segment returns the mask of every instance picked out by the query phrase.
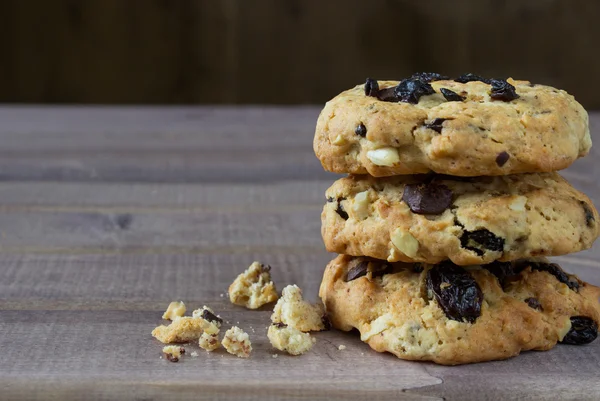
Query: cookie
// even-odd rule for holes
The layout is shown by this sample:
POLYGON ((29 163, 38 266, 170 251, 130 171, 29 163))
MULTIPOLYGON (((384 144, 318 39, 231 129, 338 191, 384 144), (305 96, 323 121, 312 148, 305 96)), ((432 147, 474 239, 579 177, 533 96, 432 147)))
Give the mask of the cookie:
POLYGON ((589 248, 598 236, 598 213, 589 198, 575 189, 557 173, 534 173, 505 176, 466 178, 444 176, 435 174, 378 178, 367 176, 351 176, 338 180, 326 191, 327 201, 322 213, 322 235, 328 251, 356 256, 367 256, 390 261, 437 263, 447 259, 459 265, 469 265, 536 257, 568 254, 589 248))
POLYGON ((430 75, 402 81, 371 81, 343 92, 327 103, 318 118, 314 141, 314 150, 326 170, 338 173, 369 174, 376 177, 434 172, 456 176, 505 175, 517 173, 548 172, 566 168, 578 158, 587 155, 591 146, 587 111, 566 91, 524 81, 488 80, 470 75, 457 81, 448 79, 436 80, 430 75))
POLYGON ((570 344, 587 344, 596 338, 600 319, 599 288, 580 281, 574 276, 566 274, 559 266, 541 258, 477 266, 461 267, 448 262, 436 265, 397 263, 340 255, 327 265, 320 289, 320 294, 334 327, 346 331, 357 328, 362 339, 378 352, 390 352, 403 359, 433 361, 440 364, 452 365, 510 358, 525 350, 549 350, 559 342, 570 344))

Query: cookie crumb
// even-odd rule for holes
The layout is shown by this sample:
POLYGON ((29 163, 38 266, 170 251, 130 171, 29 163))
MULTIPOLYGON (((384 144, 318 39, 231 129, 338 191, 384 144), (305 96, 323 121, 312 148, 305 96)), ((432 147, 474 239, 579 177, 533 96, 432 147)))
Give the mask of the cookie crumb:
POLYGON ((211 352, 215 350, 219 347, 220 343, 219 341, 218 334, 212 334, 212 335, 205 332, 200 336, 199 341, 199 347, 209 352, 211 352))
POLYGON ((205 323, 204 331, 209 334, 218 334, 223 321, 212 309, 205 305, 200 309, 194 310, 192 314, 194 318, 202 319, 205 323))
POLYGON ((158 340, 165 344, 174 343, 183 343, 198 340, 201 335, 204 331, 206 324, 203 319, 192 317, 178 317, 169 326, 162 325, 157 327, 152 331, 152 335, 158 340))
POLYGON ((256 309, 266 304, 276 301, 278 297, 275 286, 271 278, 270 271, 271 267, 255 261, 249 268, 238 276, 230 286, 228 290, 230 301, 234 304, 244 306, 249 309, 256 309))
POLYGON ((345 350, 346 348, 346 346, 344 345, 339 345, 338 348, 338 350, 345 350))
POLYGON ((278 354, 272 354, 272 358, 277 358, 278 356, 278 354))
POLYGON ((199 356, 198 352, 197 351, 194 351, 190 354, 192 358, 193 356, 194 358, 199 356))
POLYGON ((248 334, 238 327, 234 326, 225 332, 222 342, 223 347, 230 353, 239 357, 244 358, 248 358, 252 350, 250 339, 248 334))
POLYGON ((163 319, 170 320, 174 320, 177 318, 184 316, 186 309, 185 304, 181 301, 174 301, 169 304, 169 305, 167 309, 162 316, 163 319))
POLYGON ((170 345, 171 346, 165 346, 162 350, 165 357, 165 358, 171 362, 178 362, 181 356, 181 355, 185 353, 185 349, 183 347, 170 345))
POLYGON ((296 285, 289 285, 283 289, 281 297, 275 306, 271 319, 272 323, 282 323, 297 329, 303 332, 314 331, 321 331, 327 329, 323 318, 325 314, 324 308, 322 304, 318 304, 312 305, 303 299, 301 289, 296 285))
POLYGON ((301 355, 311 349, 316 340, 308 333, 305 333, 294 327, 286 325, 282 323, 275 323, 269 327, 267 335, 272 346, 277 349, 288 353, 292 355, 301 355))
POLYGON ((223 292, 222 294, 221 292, 220 297, 223 298, 225 294, 223 292))

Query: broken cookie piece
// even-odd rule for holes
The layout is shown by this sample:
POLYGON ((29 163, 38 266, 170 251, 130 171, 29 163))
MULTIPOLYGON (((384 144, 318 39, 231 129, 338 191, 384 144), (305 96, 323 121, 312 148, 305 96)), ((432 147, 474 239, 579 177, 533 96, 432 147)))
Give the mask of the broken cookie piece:
POLYGON ((282 323, 273 323, 268 330, 267 335, 272 346, 277 349, 288 353, 292 355, 300 355, 310 350, 315 342, 315 340, 309 333, 305 333, 291 326, 286 325, 282 323))
POLYGON ((163 347, 162 351, 166 359, 171 362, 178 362, 181 355, 185 353, 185 349, 183 347, 170 345, 171 346, 167 346, 163 347))
POLYGON ((327 319, 325 313, 323 305, 319 303, 314 305, 310 304, 302 298, 302 290, 296 285, 289 285, 283 289, 282 296, 275 306, 271 319, 273 323, 282 323, 297 329, 303 332, 314 331, 321 331, 326 329, 326 323, 327 319))
POLYGON ((246 271, 238 276, 230 286, 228 290, 230 301, 234 304, 244 306, 250 309, 257 309, 264 305, 277 300, 278 296, 273 282, 271 279, 270 271, 271 267, 255 261, 246 271))
POLYGON ((209 334, 205 332, 200 336, 199 343, 199 347, 207 351, 211 352, 217 349, 220 345, 218 334, 209 334))
MULTIPOLYGON (((203 332, 209 332, 214 330, 213 327, 214 325, 200 318, 192 317, 178 317, 169 326, 162 325, 157 327, 152 331, 152 335, 157 339, 163 343, 183 343, 198 340, 203 332)), ((218 334, 218 327, 216 331, 218 334)))
POLYGON ((238 326, 234 326, 225 332, 222 342, 223 347, 231 354, 235 355, 242 358, 248 358, 252 350, 251 341, 250 343, 249 335, 242 330, 238 326))
POLYGON ((186 309, 185 304, 181 301, 175 301, 170 303, 167 309, 164 313, 162 317, 163 319, 170 320, 175 320, 176 318, 184 316, 186 309))

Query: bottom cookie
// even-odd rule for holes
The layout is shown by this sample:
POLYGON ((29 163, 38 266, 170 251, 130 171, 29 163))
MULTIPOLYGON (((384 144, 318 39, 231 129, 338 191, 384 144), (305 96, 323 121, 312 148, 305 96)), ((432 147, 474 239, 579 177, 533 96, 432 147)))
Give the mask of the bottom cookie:
POLYGON ((433 361, 440 364, 452 365, 510 358, 526 350, 549 350, 559 342, 571 344, 585 344, 595 340, 600 320, 600 288, 580 281, 577 277, 567 274, 557 265, 542 258, 509 262, 497 262, 487 265, 462 267, 446 262, 437 265, 394 263, 367 258, 340 255, 327 265, 319 292, 334 327, 346 331, 357 328, 362 339, 378 352, 390 352, 403 359, 433 361))

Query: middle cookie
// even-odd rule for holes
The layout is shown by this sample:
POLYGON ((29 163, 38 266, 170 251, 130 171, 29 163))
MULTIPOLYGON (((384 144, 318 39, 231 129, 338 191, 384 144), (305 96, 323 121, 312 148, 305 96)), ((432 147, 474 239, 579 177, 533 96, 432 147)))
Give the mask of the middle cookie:
POLYGON ((389 261, 420 262, 435 264, 447 259, 459 265, 486 264, 495 260, 506 261, 539 256, 557 256, 589 248, 598 236, 598 213, 588 197, 574 188, 557 173, 536 173, 493 177, 475 177, 469 178, 432 175, 399 176, 384 178, 375 178, 368 176, 351 176, 338 180, 326 191, 327 201, 322 214, 322 235, 328 251, 355 256, 368 256, 389 261))

